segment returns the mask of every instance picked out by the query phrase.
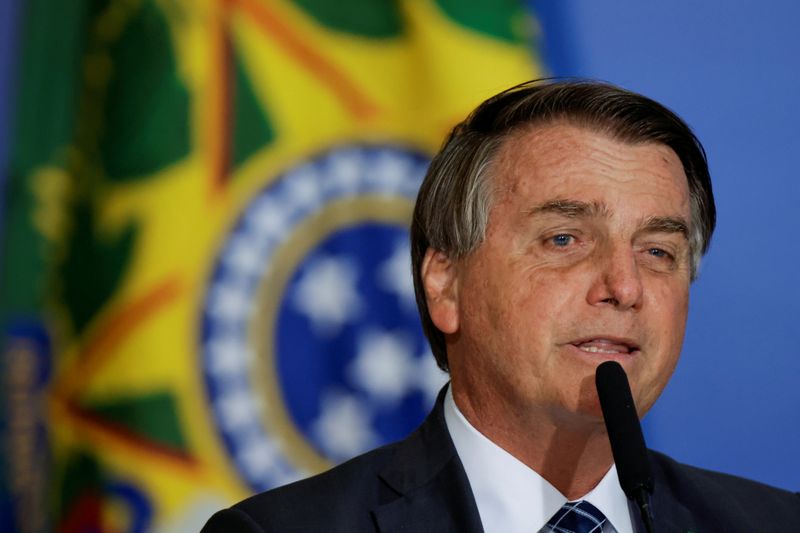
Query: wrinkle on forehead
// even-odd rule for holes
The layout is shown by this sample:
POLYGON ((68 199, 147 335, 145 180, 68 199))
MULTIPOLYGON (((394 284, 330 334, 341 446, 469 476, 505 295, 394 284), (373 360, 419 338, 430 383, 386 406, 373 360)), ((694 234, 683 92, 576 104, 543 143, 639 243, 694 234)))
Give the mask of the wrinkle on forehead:
MULTIPOLYGON (((598 129, 574 125, 566 120, 521 129, 510 134, 501 147, 493 166, 493 190, 498 193, 497 200, 505 199, 538 186, 537 174, 542 171, 551 172, 554 168, 568 180, 574 177, 586 177, 578 174, 573 176, 576 168, 591 160, 592 174, 623 183, 634 184, 644 176, 657 181, 663 181, 665 187, 674 187, 673 169, 678 168, 683 172, 683 165, 675 152, 666 145, 654 142, 632 143, 621 141, 598 129), (650 156, 646 166, 642 166, 642 149, 647 149, 650 156), (583 157, 574 157, 579 152, 583 157)), ((680 185, 685 206, 689 205, 688 181, 683 174, 680 185)))

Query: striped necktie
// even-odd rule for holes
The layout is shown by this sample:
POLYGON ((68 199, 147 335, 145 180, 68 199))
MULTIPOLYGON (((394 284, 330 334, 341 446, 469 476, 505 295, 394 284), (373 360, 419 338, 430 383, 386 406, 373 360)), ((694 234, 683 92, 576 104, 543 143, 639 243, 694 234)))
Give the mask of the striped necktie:
POLYGON ((548 522, 543 531, 562 533, 601 533, 603 526, 608 520, 603 513, 587 501, 582 500, 574 502, 567 502, 548 522))

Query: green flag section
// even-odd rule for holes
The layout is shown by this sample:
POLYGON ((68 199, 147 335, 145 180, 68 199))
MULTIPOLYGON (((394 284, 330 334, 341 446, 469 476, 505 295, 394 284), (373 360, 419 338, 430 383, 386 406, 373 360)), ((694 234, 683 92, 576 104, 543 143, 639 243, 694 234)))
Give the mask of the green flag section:
POLYGON ((87 114, 99 108, 104 112, 98 117, 97 136, 105 178, 114 181, 123 181, 145 177, 187 156, 191 148, 189 116, 190 95, 177 70, 177 62, 168 23, 164 15, 154 2, 142 2, 141 7, 132 13, 127 23, 116 28, 119 35, 96 31, 92 44, 97 56, 90 57, 91 83, 97 90, 92 100, 86 102, 87 114))
POLYGON ((248 160, 251 156, 271 143, 275 137, 272 126, 265 112, 262 108, 246 69, 238 54, 234 54, 234 75, 232 81, 234 85, 235 93, 231 103, 233 115, 231 140, 232 146, 231 163, 233 168, 237 168, 248 160))
POLYGON ((87 402, 82 408, 87 415, 94 417, 101 423, 118 426, 135 437, 164 447, 176 453, 183 453, 187 448, 186 441, 181 429, 174 397, 169 392, 162 392, 127 398, 112 399, 105 402, 95 404, 87 402))

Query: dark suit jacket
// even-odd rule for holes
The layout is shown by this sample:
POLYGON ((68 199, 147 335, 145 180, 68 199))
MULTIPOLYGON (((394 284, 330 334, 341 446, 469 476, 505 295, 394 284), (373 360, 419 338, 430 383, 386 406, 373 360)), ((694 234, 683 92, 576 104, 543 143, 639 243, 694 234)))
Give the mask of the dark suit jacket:
MULTIPOLYGON (((440 394, 436 407, 420 427, 405 440, 366 453, 320 475, 254 496, 214 515, 203 528, 204 533, 229 532, 481 532, 482 528, 476 505, 464 470, 445 425, 443 406, 444 394, 440 394)), ((739 478, 682 465, 659 453, 650 452, 655 485, 652 503, 656 533, 703 533, 714 532, 737 533, 800 532, 800 495, 739 478)))

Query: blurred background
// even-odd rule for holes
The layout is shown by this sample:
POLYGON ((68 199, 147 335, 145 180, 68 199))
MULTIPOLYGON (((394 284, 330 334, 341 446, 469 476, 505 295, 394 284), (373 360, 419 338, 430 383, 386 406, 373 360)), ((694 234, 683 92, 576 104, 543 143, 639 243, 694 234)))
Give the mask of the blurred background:
POLYGON ((686 342, 676 375, 644 423, 648 445, 683 462, 735 474, 799 491, 800 354, 794 338, 800 307, 796 158, 800 148, 799 6, 793 2, 638 2, 398 0, 130 0, 69 2, 6 0, 0 4, 0 279, 1 390, 0 527, 3 531, 197 531, 214 511, 250 494, 311 474, 414 429, 447 377, 436 369, 415 317, 406 228, 425 165, 449 129, 483 98, 522 80, 548 75, 600 78, 643 93, 671 107, 693 127, 708 151, 718 210, 717 232, 693 290, 686 342))

